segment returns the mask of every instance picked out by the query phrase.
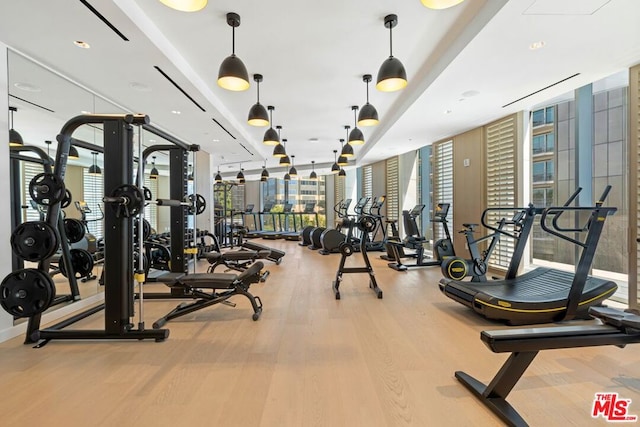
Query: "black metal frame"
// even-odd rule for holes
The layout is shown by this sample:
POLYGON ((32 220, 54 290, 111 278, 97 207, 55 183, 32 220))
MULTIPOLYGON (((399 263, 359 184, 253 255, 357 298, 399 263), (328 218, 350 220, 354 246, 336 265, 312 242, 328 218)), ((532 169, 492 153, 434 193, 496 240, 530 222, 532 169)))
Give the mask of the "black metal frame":
POLYGON ((598 324, 531 329, 515 329, 481 332, 481 340, 495 353, 510 352, 512 353, 488 385, 486 385, 463 371, 456 371, 454 376, 486 406, 509 426, 528 426, 526 422, 520 415, 507 401, 508 395, 541 350, 612 345, 623 347, 628 344, 640 343, 639 316, 612 309, 591 308, 591 314, 603 319, 606 324, 598 324))
MULTIPOLYGON (((104 272, 105 294, 104 305, 89 309, 74 316, 71 320, 64 321, 45 329, 40 329, 40 314, 29 319, 26 342, 40 341, 37 348, 54 339, 82 339, 95 340, 132 339, 136 340, 153 339, 157 342, 165 340, 169 335, 169 330, 163 329, 154 330, 134 329, 130 321, 134 311, 133 274, 133 219, 115 215, 114 211, 106 209, 104 242, 105 246, 104 272), (68 330, 64 328, 99 311, 104 308, 104 329, 92 330, 68 330)), ((54 171, 57 176, 64 180, 72 133, 80 126, 86 124, 103 124, 104 145, 104 187, 105 195, 112 194, 115 189, 124 184, 131 184, 133 172, 133 125, 145 125, 150 129, 156 129, 148 125, 149 117, 141 114, 107 114, 75 116, 66 123, 57 137, 58 145, 54 171)), ((53 222, 59 217, 60 203, 49 205, 47 216, 49 222, 53 222)), ((179 145, 188 146, 179 141, 179 145)))
POLYGON ((360 252, 362 255, 365 265, 364 267, 345 267, 345 263, 347 258, 352 255, 355 251, 352 244, 348 242, 345 242, 340 245, 341 260, 337 271, 335 280, 333 281, 332 286, 336 301, 342 298, 339 290, 340 284, 343 279, 343 274, 360 273, 367 273, 369 276, 369 286, 374 292, 379 300, 383 298, 383 292, 378 286, 373 269, 367 254, 368 233, 363 232, 361 241, 360 242, 360 252))

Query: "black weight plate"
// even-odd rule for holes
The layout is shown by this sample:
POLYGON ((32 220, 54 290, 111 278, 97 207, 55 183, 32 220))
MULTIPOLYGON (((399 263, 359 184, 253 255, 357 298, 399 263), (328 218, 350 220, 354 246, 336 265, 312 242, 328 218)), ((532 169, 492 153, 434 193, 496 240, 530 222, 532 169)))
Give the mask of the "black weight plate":
POLYGON ((65 197, 65 192, 66 188, 62 179, 56 175, 51 173, 40 173, 32 178, 29 184, 29 192, 32 199, 41 205, 49 206, 62 201, 65 197))
POLYGON ((347 257, 350 256, 354 253, 354 248, 352 244, 345 242, 341 242, 339 245, 339 252, 343 255, 347 257))
POLYGON ((367 233, 372 232, 375 230, 376 224, 375 218, 374 218, 370 216, 364 215, 358 221, 357 225, 360 230, 367 233))
POLYGON ((124 184, 115 189, 111 196, 116 197, 125 197, 128 201, 127 205, 115 203, 111 205, 116 209, 118 216, 122 215, 124 217, 132 217, 138 215, 144 207, 145 201, 143 190, 133 185, 128 184, 124 184))
POLYGON ((72 200, 72 196, 71 192, 67 189, 65 189, 65 195, 61 203, 61 206, 63 209, 67 207, 71 204, 72 200))
POLYGON ((85 229, 84 225, 80 220, 73 218, 64 218, 64 224, 65 232, 67 239, 70 243, 75 243, 80 242, 84 238, 85 234, 85 229))
POLYGON ((54 228, 47 223, 42 221, 28 221, 16 227, 11 236, 11 247, 15 254, 24 260, 34 262, 46 259, 52 256, 57 250, 59 243, 57 234, 54 228))
MULTIPOLYGON (((70 250, 71 261, 72 267, 76 277, 79 278, 88 276, 92 271, 94 266, 94 262, 93 257, 87 250, 74 248, 70 250)), ((59 265, 60 272, 66 277, 68 277, 65 265, 61 258, 59 265)))
POLYGON ((37 269, 22 269, 14 272, 5 277, 0 286, 0 305, 10 314, 16 317, 29 317, 43 312, 48 308, 55 297, 55 285, 49 275, 37 269))
POLYGON ((206 199, 202 195, 198 194, 192 194, 188 196, 188 200, 191 204, 188 210, 190 214, 194 214, 199 215, 203 213, 206 209, 206 199))
MULTIPOLYGON (((145 218, 143 221, 143 241, 147 241, 151 234, 151 224, 145 218)), ((136 219, 134 222, 134 242, 137 243, 139 238, 138 235, 139 221, 136 219)))

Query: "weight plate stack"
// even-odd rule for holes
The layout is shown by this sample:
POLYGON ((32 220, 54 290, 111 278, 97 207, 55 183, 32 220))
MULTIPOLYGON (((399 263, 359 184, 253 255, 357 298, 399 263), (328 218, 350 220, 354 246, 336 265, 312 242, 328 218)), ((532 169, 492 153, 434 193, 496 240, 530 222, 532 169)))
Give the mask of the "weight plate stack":
POLYGON ((11 238, 11 247, 15 254, 26 261, 35 262, 43 260, 52 256, 58 248, 59 244, 58 236, 56 230, 47 223, 43 221, 29 221, 19 225, 12 233, 11 238))
POLYGON ((5 311, 16 317, 29 317, 44 312, 52 303, 55 298, 55 286, 53 281, 49 275, 37 269, 22 269, 11 273, 0 284, 0 304, 5 311))

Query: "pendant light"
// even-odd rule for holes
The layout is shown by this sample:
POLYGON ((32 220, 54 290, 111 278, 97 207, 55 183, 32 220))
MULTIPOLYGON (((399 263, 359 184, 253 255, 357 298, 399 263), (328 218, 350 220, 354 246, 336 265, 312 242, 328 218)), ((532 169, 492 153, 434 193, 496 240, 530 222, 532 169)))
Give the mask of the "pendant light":
POLYGON ((341 178, 345 178, 347 174, 346 175, 346 171, 342 168, 341 168, 338 173, 338 177, 341 178))
POLYGON ((219 70, 217 83, 222 88, 233 91, 243 91, 248 89, 250 85, 249 82, 247 69, 241 59, 235 55, 235 28, 240 25, 240 16, 236 13, 227 13, 227 24, 232 27, 232 54, 225 59, 220 66, 219 70))
POLYGON ((88 170, 88 174, 91 175, 101 175, 101 169, 97 164, 97 152, 92 152, 93 159, 93 163, 88 170))
POLYGON ((204 8, 207 4, 207 0, 160 0, 160 2, 169 7, 176 10, 186 12, 195 12, 200 10, 204 8))
POLYGON ((214 183, 217 184, 221 184, 223 181, 222 177, 219 170, 219 166, 218 169, 217 173, 214 178, 214 183))
POLYGON ((150 172, 149 178, 153 180, 159 179, 158 178, 159 176, 159 172, 155 165, 155 162, 156 156, 152 156, 152 168, 150 172))
POLYGON ((317 173, 315 171, 315 161, 313 160, 311 161, 312 167, 312 171, 309 176, 309 180, 313 180, 314 181, 318 179, 317 173))
POLYGON ((280 143, 280 139, 278 134, 273 128, 272 114, 275 107, 273 106, 268 106, 269 113, 270 119, 269 118, 270 126, 265 133, 263 139, 263 144, 270 146, 275 146, 280 143))
POLYGON ((283 144, 282 144, 285 151, 285 155, 282 157, 280 157, 279 165, 282 166, 289 166, 292 164, 288 155, 286 155, 286 145, 287 139, 284 139, 282 140, 283 144))
POLYGON ((46 140, 44 141, 47 146, 47 157, 50 157, 50 146, 52 143, 52 141, 48 140, 46 140))
POLYGON ((339 172, 341 169, 337 162, 336 158, 337 150, 333 150, 334 156, 334 163, 331 167, 331 173, 335 174, 339 172))
POLYGON ((369 103, 369 84, 372 79, 372 75, 368 74, 363 75, 363 80, 366 84, 366 102, 360 109, 358 117, 357 125, 362 126, 373 126, 379 123, 378 113, 374 106, 369 103))
MULTIPOLYGON (((341 154, 338 158, 336 162, 338 166, 344 166, 348 165, 348 161, 347 157, 346 157, 341 154)), ((342 148, 344 148, 344 139, 340 139, 339 141, 340 141, 342 148)))
POLYGON ((264 77, 260 74, 254 74, 253 78, 257 85, 257 102, 251 108, 248 115, 248 124, 252 126, 259 126, 261 127, 269 125, 269 116, 264 106, 260 102, 260 91, 259 93, 260 81, 261 83, 264 77))
MULTIPOLYGON (((280 158, 287 156, 285 147, 279 142, 278 143, 278 144, 274 146, 273 155, 273 157, 280 158)), ((283 126, 276 126, 277 131, 278 135, 278 140, 280 140, 280 134, 282 127, 283 126)))
POLYGON ((462 2, 464 0, 421 0, 422 4, 427 8, 440 10, 452 7, 462 2))
POLYGON ((262 169, 261 177, 260 181, 263 182, 267 181, 269 177, 269 173, 267 169, 266 168, 266 158, 262 167, 263 171, 262 169))
POLYGON ((78 160, 80 157, 79 158, 79 153, 76 147, 74 146, 70 146, 69 150, 68 159, 74 160, 78 160))
POLYGON ((294 178, 297 177, 297 171, 295 167, 294 162, 295 155, 291 155, 291 167, 289 171, 289 175, 294 178))
MULTIPOLYGON (((354 157, 354 153, 353 146, 350 144, 345 144, 347 145, 343 145, 341 153, 341 157, 342 156, 348 159, 354 157)), ((345 127, 347 133, 347 137, 348 139, 350 126, 348 125, 343 126, 345 127)), ((341 139, 340 139, 341 143, 345 141, 341 139)))
POLYGON ((24 142, 22 137, 13 127, 13 113, 18 111, 16 107, 9 107, 11 120, 11 126, 9 132, 9 145, 12 146, 23 146, 24 142))
POLYGON ((407 79, 406 72, 402 63, 397 58, 393 57, 392 50, 392 28, 396 26, 398 21, 397 15, 391 14, 384 17, 384 27, 389 28, 390 40, 390 56, 382 64, 378 72, 376 88, 383 92, 390 92, 399 90, 407 86, 407 79))
POLYGON ((245 179, 243 171, 243 169, 240 163, 240 170, 237 175, 236 178, 238 180, 238 184, 240 185, 244 185, 245 183, 245 179))
POLYGON ((289 173, 285 173, 284 178, 283 176, 284 181, 290 181, 291 179, 291 177, 289 173))
POLYGON ((353 145, 361 145, 365 143, 363 134, 361 130, 357 126, 357 116, 358 106, 352 106, 352 110, 354 111, 354 127, 351 131, 348 138, 348 144, 353 145))

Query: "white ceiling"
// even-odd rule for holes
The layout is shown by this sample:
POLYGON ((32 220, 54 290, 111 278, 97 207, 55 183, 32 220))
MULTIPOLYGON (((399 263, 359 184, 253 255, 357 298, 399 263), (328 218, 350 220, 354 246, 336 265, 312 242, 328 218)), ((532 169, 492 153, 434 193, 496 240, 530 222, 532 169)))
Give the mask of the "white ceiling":
POLYGON ((545 101, 640 62, 640 0, 468 0, 447 10, 429 10, 417 0, 326 0, 321 2, 244 0, 210 0, 206 8, 196 13, 177 12, 154 0, 89 0, 90 4, 130 40, 124 41, 91 12, 81 1, 57 0, 0 1, 0 41, 114 103, 110 104, 68 84, 52 83, 48 72, 30 73, 26 62, 10 57, 10 94, 52 109, 55 113, 46 112, 12 96, 9 104, 19 106, 14 125, 31 144, 54 138, 62 123, 82 110, 104 112, 144 112, 155 125, 212 154, 214 168, 222 165, 222 171, 237 171, 240 161, 246 170, 259 170, 265 158, 269 167, 277 166, 271 149, 261 143, 265 129, 246 125, 247 112, 256 99, 255 83, 247 92, 229 92, 216 85, 219 64, 231 53, 231 28, 226 23, 226 12, 238 12, 243 23, 236 30, 236 52, 251 73, 264 74, 260 97, 263 104, 275 106, 274 125, 282 125, 282 137, 288 139, 287 152, 296 156, 296 164, 331 163, 340 138, 346 138, 345 125, 353 125, 352 105, 364 105, 366 88, 361 75, 368 73, 375 77, 380 64, 389 55, 389 31, 382 25, 385 14, 397 13, 399 24, 393 31, 393 53, 406 67, 410 84, 401 92, 381 93, 370 84, 370 100, 381 116, 380 126, 362 129, 368 142, 355 150, 358 165, 371 163, 451 136, 545 101), (204 112, 167 81, 153 66, 158 66, 203 108, 204 112), (505 107, 514 101, 578 73, 573 78, 505 107), (13 86, 19 82, 41 87, 41 92, 30 92, 13 86), (72 42, 79 39, 90 43, 91 49, 78 49, 72 42), (542 40, 545 47, 531 51, 530 44, 542 40))

